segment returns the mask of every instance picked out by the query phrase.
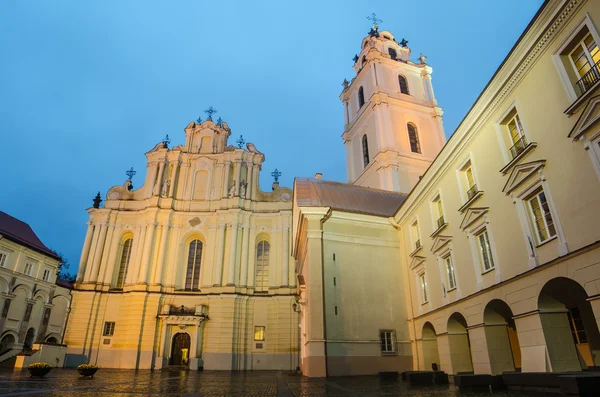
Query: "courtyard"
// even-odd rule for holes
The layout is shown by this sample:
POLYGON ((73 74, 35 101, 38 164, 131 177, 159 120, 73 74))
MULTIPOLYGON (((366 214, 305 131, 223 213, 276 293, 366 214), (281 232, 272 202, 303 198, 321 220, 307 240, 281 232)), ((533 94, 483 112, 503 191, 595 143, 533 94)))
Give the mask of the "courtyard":
MULTIPOLYGON (((38 396, 42 397, 57 396, 63 397, 114 396, 118 397, 133 396, 178 396, 185 397, 202 396, 227 397, 231 396, 270 397, 353 396, 360 397, 383 396, 411 396, 415 397, 430 396, 446 397, 461 396, 490 396, 489 392, 481 393, 460 393, 455 386, 418 387, 409 387, 405 382, 380 380, 377 376, 344 377, 325 379, 310 379, 305 377, 272 371, 256 372, 240 372, 208 371, 200 372, 177 370, 145 371, 101 369, 93 379, 83 379, 76 370, 64 369, 53 369, 44 379, 30 378, 27 371, 10 372, 6 371, 0 372, 0 396, 38 396)), ((492 395, 501 397, 536 396, 556 396, 556 394, 507 392, 503 391, 494 391, 492 395)))

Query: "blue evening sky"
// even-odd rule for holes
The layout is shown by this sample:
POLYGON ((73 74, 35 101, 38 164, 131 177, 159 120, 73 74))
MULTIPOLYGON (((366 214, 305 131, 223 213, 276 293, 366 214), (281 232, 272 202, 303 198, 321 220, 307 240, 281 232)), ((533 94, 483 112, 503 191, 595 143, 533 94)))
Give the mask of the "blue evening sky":
POLYGON ((92 199, 99 190, 104 198, 108 188, 126 181, 125 171, 133 166, 138 172, 133 182, 138 188, 145 177, 145 153, 168 133, 174 145, 184 143, 184 127, 212 104, 232 129, 231 145, 241 134, 266 155, 260 182, 263 191, 271 188, 270 172, 276 167, 283 172, 281 185, 291 187, 294 176, 310 176, 322 171, 325 179, 345 181, 345 155, 342 141, 343 111, 339 96, 343 79, 353 77, 352 60, 371 24, 365 17, 374 12, 385 21, 379 27, 409 41, 413 60, 423 53, 434 70, 433 85, 439 103, 444 109, 445 133, 450 136, 542 3, 538 0, 470 1, 311 1, 170 1, 140 0, 66 1, 2 0, 0 4, 0 110, 1 156, 4 171, 0 188, 0 209, 30 224, 46 245, 65 254, 76 271, 92 199))

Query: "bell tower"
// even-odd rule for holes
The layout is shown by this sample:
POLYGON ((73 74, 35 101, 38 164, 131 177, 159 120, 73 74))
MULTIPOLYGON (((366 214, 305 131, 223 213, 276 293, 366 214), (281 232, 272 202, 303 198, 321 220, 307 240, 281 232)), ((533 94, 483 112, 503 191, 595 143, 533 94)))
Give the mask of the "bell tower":
POLYGON ((437 104, 431 83, 432 68, 426 63, 426 57, 421 54, 417 61, 411 61, 411 51, 406 40, 399 41, 388 31, 380 31, 376 23, 367 36, 362 40, 361 51, 354 58, 354 77, 351 82, 344 80, 343 91, 340 96, 344 106, 345 128, 342 136, 346 150, 347 181, 356 185, 406 193, 411 190, 445 144, 445 138, 442 121, 443 110, 437 104))

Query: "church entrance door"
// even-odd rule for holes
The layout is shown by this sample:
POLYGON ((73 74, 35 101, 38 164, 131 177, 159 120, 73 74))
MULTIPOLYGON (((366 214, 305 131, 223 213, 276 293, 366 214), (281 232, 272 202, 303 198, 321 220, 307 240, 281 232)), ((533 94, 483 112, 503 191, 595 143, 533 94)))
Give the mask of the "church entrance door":
POLYGON ((190 340, 190 335, 186 333, 176 333, 173 337, 172 344, 170 365, 187 365, 189 360, 190 340))

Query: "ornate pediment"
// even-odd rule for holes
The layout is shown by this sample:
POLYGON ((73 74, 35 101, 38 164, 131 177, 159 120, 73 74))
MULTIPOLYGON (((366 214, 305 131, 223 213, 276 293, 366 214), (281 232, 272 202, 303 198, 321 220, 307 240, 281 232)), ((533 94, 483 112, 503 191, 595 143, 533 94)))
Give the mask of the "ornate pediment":
POLYGON ((462 221, 461 220, 460 228, 463 230, 467 229, 481 218, 489 211, 489 207, 474 207, 476 208, 471 208, 466 211, 462 221))
POLYGON ((514 167, 503 189, 503 191, 507 196, 522 183, 537 172, 543 168, 545 164, 545 160, 541 160, 537 161, 521 164, 514 167))
POLYGON ((574 140, 578 139, 582 135, 588 131, 591 127, 597 124, 600 120, 600 96, 595 96, 590 99, 587 104, 579 118, 570 132, 568 136, 574 140))
POLYGON ((425 262, 426 259, 424 257, 418 256, 413 256, 411 260, 409 265, 410 269, 414 269, 420 265, 425 262))
POLYGON ((452 240, 452 236, 447 236, 439 235, 434 239, 431 251, 435 253, 441 249, 452 240))

